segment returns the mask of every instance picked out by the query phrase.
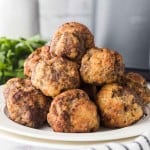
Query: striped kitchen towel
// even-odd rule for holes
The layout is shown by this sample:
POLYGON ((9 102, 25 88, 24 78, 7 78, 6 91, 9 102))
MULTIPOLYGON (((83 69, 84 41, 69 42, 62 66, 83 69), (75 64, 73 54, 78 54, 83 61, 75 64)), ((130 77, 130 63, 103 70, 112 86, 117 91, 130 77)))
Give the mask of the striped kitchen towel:
POLYGON ((148 131, 144 133, 137 138, 132 142, 128 142, 124 144, 122 143, 112 142, 104 145, 100 145, 97 147, 92 147, 86 150, 150 150, 150 129, 148 129, 148 131))

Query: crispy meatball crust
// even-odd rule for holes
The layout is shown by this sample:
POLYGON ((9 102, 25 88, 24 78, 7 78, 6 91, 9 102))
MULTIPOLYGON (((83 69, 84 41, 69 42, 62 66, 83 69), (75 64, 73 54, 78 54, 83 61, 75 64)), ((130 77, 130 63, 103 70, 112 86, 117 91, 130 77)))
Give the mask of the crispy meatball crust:
POLYGON ((80 86, 80 78, 78 69, 78 65, 74 62, 73 62, 61 57, 55 57, 48 61, 42 61, 37 64, 33 72, 32 71, 31 81, 32 83, 36 88, 41 90, 46 96, 50 96, 53 97, 57 95, 63 91, 70 89, 77 88, 80 86))
POLYGON ((7 82, 4 89, 4 95, 8 112, 10 119, 20 124, 30 127, 34 128, 38 128, 42 126, 46 121, 48 111, 50 103, 50 99, 42 94, 42 92, 36 89, 32 85, 30 80, 28 79, 24 79, 14 78, 7 81, 7 82))
POLYGON ((84 132, 88 132, 97 131, 99 127, 99 117, 97 112, 97 108, 95 104, 91 101, 90 100, 87 94, 83 91, 79 89, 73 89, 64 92, 54 98, 53 100, 48 114, 47 117, 48 122, 54 131, 59 132, 69 132, 73 133, 77 132, 79 133, 84 132))
POLYGON ((62 56, 68 58, 72 60, 79 61, 86 51, 88 49, 94 47, 94 38, 92 34, 86 26, 82 24, 75 22, 68 22, 70 23, 66 23, 59 27, 55 34, 54 35, 51 42, 51 47, 50 49, 52 56, 62 56))
POLYGON ((102 89, 98 92, 97 97, 97 104, 98 104, 101 116, 101 121, 104 126, 111 128, 115 128, 128 126, 139 120, 143 115, 143 107, 140 105, 139 105, 137 97, 131 92, 131 90, 125 87, 123 87, 117 84, 113 83, 114 84, 108 84, 102 87, 102 89))
POLYGON ((116 52, 105 48, 91 48, 83 57, 81 63, 80 73, 83 80, 85 82, 90 84, 101 85, 105 83, 111 83, 116 81, 118 77, 123 75, 124 71, 124 67, 123 60, 122 56, 116 52))
POLYGON ((147 86, 147 83, 143 76, 137 73, 131 72, 130 72, 126 74, 125 77, 125 81, 124 81, 127 86, 136 92, 136 93, 140 98, 143 104, 145 105, 149 103, 150 103, 150 90, 147 86))
POLYGON ((31 77, 32 71, 34 67, 35 69, 36 64, 41 60, 47 60, 51 59, 50 48, 49 46, 44 46, 40 48, 38 48, 28 56, 29 57, 25 60, 24 65, 24 74, 29 77, 31 77))

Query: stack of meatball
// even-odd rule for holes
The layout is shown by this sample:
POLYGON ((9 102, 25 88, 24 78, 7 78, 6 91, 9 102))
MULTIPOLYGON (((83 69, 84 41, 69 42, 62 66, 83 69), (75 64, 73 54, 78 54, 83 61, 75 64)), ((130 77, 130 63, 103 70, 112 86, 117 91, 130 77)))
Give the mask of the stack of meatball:
POLYGON ((59 27, 53 36, 50 44, 37 49, 31 54, 29 55, 24 64, 24 73, 27 77, 23 79, 15 78, 11 79, 5 84, 4 95, 10 119, 16 122, 29 127, 40 128, 46 121, 55 132, 91 132, 99 130, 102 126, 110 128, 118 128, 128 126, 134 123, 143 117, 144 113, 144 108, 150 101, 150 91, 147 86, 146 80, 139 74, 131 72, 125 74, 123 59, 121 55, 115 51, 105 48, 101 48, 95 47, 93 35, 85 25, 74 22, 66 23, 59 27))

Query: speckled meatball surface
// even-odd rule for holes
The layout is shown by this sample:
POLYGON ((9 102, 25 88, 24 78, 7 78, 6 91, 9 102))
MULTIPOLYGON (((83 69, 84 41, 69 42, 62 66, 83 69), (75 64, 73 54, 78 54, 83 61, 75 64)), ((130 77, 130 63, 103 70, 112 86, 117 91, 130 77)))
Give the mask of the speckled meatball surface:
POLYGON ((84 82, 91 84, 100 85, 106 83, 111 83, 116 81, 118 77, 123 75, 124 71, 124 67, 123 60, 122 56, 116 52, 105 48, 91 48, 83 57, 81 63, 80 73, 82 78, 84 82))
POLYGON ((78 69, 78 65, 74 62, 73 62, 61 57, 55 57, 48 61, 42 61, 37 64, 33 72, 32 73, 31 79, 32 83, 36 88, 41 90, 46 96, 50 96, 53 97, 57 95, 63 91, 70 89, 77 88, 80 86, 80 78, 78 69))
POLYGON ((25 79, 13 78, 8 81, 7 82, 4 89, 4 95, 8 112, 9 118, 14 121, 20 124, 30 127, 34 128, 38 128, 42 126, 46 121, 48 110, 50 103, 50 99, 42 94, 41 91, 38 90, 33 87, 30 80, 29 79, 25 79))
POLYGON ((66 23, 59 27, 55 34, 54 35, 51 42, 51 46, 50 50, 52 54, 52 56, 62 56, 70 59, 76 61, 80 61, 82 56, 83 56, 87 49, 94 47, 94 38, 92 34, 86 26, 82 24, 75 22, 68 22, 70 23, 66 23))
POLYGON ((32 71, 33 69, 40 60, 47 60, 51 59, 50 48, 49 46, 44 46, 42 47, 37 49, 29 55, 27 59, 25 60, 24 65, 24 73, 26 76, 31 77, 32 71))
POLYGON ((139 120, 143 115, 143 107, 138 103, 139 99, 131 92, 131 90, 125 87, 123 87, 115 83, 111 84, 108 84, 103 86, 101 90, 98 92, 97 97, 97 104, 98 104, 101 116, 101 121, 104 126, 111 128, 115 128, 128 126, 139 120))
POLYGON ((59 132, 84 132, 90 132, 98 130, 99 126, 99 117, 97 112, 97 108, 95 104, 91 101, 90 100, 87 94, 83 91, 79 89, 73 89, 64 92, 54 98, 53 100, 48 114, 47 117, 48 122, 54 131, 59 132))
POLYGON ((137 73, 132 72, 128 72, 130 73, 125 74, 125 78, 124 83, 130 88, 135 91, 138 96, 139 96, 141 100, 144 105, 150 103, 150 90, 147 86, 147 83, 143 76, 137 73))

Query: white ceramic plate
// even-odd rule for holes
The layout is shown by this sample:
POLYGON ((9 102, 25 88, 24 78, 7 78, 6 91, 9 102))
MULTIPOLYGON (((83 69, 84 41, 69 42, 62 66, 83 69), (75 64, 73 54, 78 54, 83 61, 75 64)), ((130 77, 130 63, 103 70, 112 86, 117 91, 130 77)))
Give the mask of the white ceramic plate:
MULTIPOLYGON (((0 130, 0 140, 2 137, 3 141, 4 139, 9 142, 9 147, 10 145, 11 147, 12 143, 15 148, 19 146, 19 150, 22 149, 45 150, 52 150, 50 149, 57 150, 75 150, 79 149, 86 150, 93 150, 100 149, 100 145, 109 144, 107 143, 112 141, 104 141, 80 142, 61 141, 48 140, 44 139, 34 138, 20 135, 0 130), (9 140, 10 141, 12 142, 10 144, 9 140)), ((135 138, 133 137, 134 138, 129 138, 121 140, 117 140, 117 142, 122 143, 132 142, 135 138)), ((4 149, 6 143, 3 144, 2 141, 0 141, 1 145, 1 149, 4 145, 4 149)))
POLYGON ((134 124, 130 126, 124 128, 116 129, 110 130, 112 129, 100 129, 99 131, 91 133, 59 133, 53 132, 51 128, 48 126, 46 126, 40 129, 35 129, 24 126, 16 123, 11 120, 7 117, 7 111, 5 105, 3 96, 2 91, 3 89, 1 85, 0 90, 0 128, 1 130, 16 134, 33 138, 37 138, 45 140, 49 140, 66 141, 79 142, 98 141, 102 141, 115 140, 127 138, 137 136, 144 132, 148 129, 150 128, 150 105, 146 107, 147 116, 143 117, 141 120, 134 124))

